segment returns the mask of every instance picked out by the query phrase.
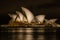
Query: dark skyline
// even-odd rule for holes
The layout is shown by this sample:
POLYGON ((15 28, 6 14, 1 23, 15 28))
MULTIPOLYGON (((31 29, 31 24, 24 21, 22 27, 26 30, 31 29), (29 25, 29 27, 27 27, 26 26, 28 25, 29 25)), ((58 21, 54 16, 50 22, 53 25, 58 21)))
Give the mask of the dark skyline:
POLYGON ((21 7, 20 9, 21 6, 28 8, 31 12, 32 11, 34 15, 36 15, 43 14, 47 16, 45 17, 49 19, 50 18, 58 18, 60 21, 60 1, 58 0, 3 0, 1 1, 0 2, 0 24, 8 23, 9 19, 10 21, 8 14, 9 13, 14 13, 16 10, 21 11, 21 7))

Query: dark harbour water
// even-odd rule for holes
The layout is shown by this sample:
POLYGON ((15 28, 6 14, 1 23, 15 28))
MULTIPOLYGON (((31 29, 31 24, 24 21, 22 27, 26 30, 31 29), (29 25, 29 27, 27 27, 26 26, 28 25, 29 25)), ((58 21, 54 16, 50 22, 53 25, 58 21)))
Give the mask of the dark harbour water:
POLYGON ((1 34, 0 39, 3 40, 59 40, 60 39, 59 36, 60 33, 59 32, 60 28, 47 27, 34 27, 36 28, 32 27, 31 28, 29 27, 24 28, 26 27, 22 28, 22 27, 17 28, 19 27, 15 28, 0 28, 1 30, 1 32, 0 36, 1 34))

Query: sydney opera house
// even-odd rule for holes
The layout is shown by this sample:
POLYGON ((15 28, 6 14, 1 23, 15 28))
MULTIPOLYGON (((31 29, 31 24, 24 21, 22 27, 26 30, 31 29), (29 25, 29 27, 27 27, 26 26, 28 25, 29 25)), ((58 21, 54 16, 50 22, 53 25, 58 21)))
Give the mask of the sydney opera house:
POLYGON ((46 25, 44 26, 50 25, 56 27, 54 26, 58 26, 59 28, 60 25, 55 22, 59 19, 49 19, 49 20, 44 17, 47 15, 40 15, 34 16, 34 15, 29 9, 22 7, 21 8, 23 12, 22 14, 20 11, 16 11, 16 14, 9 14, 11 13, 7 14, 11 17, 11 19, 7 25, 0 25, 3 26, 15 26, 28 25, 43 25, 41 26, 46 25))

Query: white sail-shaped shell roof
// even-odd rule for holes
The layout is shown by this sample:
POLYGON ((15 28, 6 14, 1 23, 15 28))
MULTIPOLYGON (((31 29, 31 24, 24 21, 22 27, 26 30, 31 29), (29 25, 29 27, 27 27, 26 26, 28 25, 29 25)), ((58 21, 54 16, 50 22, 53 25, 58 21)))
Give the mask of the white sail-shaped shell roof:
POLYGON ((27 20, 23 14, 21 12, 17 11, 16 12, 19 16, 21 22, 26 21, 27 20))
POLYGON ((20 18, 16 16, 18 15, 15 14, 8 14, 12 19, 12 21, 19 21, 20 23, 20 18), (17 18, 16 19, 16 17, 17 17, 17 18))
POLYGON ((21 22, 22 22, 26 21, 27 23, 27 19, 21 12, 17 11, 16 12, 19 16, 21 22))
POLYGON ((34 16, 31 11, 26 8, 22 7, 21 7, 23 11, 24 11, 28 21, 28 23, 31 23, 34 18, 34 16))
POLYGON ((40 25, 41 22, 42 24, 45 18, 45 15, 40 15, 36 16, 37 22, 39 22, 40 25))
POLYGON ((44 20, 47 22, 45 23, 55 23, 57 19, 53 19, 47 20, 48 19, 44 20))
POLYGON ((13 20, 14 22, 17 15, 13 14, 7 14, 12 18, 12 22, 13 20))
POLYGON ((48 21, 55 22, 56 22, 57 19, 51 19, 48 21))

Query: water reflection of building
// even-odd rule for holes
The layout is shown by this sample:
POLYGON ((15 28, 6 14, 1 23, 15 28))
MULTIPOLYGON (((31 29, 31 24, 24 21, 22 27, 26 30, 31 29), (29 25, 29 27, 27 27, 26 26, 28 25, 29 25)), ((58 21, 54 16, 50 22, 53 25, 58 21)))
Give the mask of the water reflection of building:
POLYGON ((52 27, 15 27, 17 28, 13 27, 15 28, 12 27, 8 28, 10 27, 2 29, 1 34, 2 32, 2 36, 1 39, 5 40, 6 39, 7 40, 56 40, 56 29, 52 27), (4 39, 2 38, 6 38, 4 39), (4 29, 5 29, 5 30, 4 31, 4 29))

